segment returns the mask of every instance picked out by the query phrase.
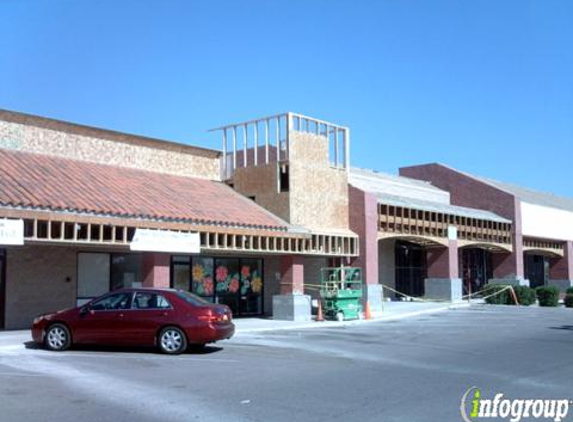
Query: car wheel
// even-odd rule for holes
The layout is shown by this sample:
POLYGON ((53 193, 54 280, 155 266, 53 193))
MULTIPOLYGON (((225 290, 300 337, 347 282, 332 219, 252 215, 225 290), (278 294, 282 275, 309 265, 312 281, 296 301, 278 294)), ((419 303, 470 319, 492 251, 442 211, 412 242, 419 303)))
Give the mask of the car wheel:
POLYGON ((170 354, 179 354, 184 352, 187 348, 187 340, 185 335, 183 331, 176 327, 165 327, 160 333, 158 343, 160 349, 163 353, 170 354))
POLYGON ((71 337, 69 329, 63 324, 56 323, 52 325, 47 329, 44 341, 44 344, 47 349, 54 351, 63 351, 69 348, 71 344, 71 337))
POLYGON ((340 311, 336 313, 336 320, 340 322, 344 321, 344 313, 340 311))

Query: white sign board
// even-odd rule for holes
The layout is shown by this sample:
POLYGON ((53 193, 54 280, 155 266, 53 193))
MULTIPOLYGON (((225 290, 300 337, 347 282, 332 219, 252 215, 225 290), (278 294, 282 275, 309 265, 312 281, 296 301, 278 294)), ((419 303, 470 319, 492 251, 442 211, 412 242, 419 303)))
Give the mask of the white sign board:
POLYGON ((200 238, 199 233, 182 233, 162 230, 136 229, 134 236, 130 244, 130 250, 135 251, 162 252, 191 254, 192 253, 200 253, 200 238))
POLYGON ((13 245, 24 245, 24 224, 23 220, 16 220, 0 219, 0 246, 13 245))
POLYGON ((449 240, 457 240, 458 238, 458 234, 457 227, 453 226, 448 226, 448 232, 447 230, 449 240))

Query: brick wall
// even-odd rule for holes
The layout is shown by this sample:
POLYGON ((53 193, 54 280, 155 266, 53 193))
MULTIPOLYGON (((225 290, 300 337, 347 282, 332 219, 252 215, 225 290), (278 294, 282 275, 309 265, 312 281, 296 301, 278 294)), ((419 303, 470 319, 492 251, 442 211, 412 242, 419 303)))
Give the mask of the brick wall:
POLYGON ((42 313, 55 311, 76 306, 76 258, 77 250, 68 247, 46 246, 25 246, 7 249, 6 294, 6 329, 25 329, 30 328, 33 318, 42 313))
POLYGON ((265 315, 272 315, 272 296, 280 294, 280 257, 276 256, 266 256, 264 260, 264 311, 265 315))
POLYGON ((255 197, 256 203, 284 220, 288 222, 290 217, 289 202, 289 192, 279 192, 277 163, 270 163, 257 166, 243 167, 238 167, 235 171, 233 182, 235 190, 247 197, 255 197))
POLYGON ((491 211, 512 221, 513 225, 512 233, 513 253, 499 253, 493 255, 494 278, 523 277, 524 273, 523 256, 523 242, 520 200, 512 195, 455 170, 439 164, 429 164, 417 166, 400 168, 400 175, 421 180, 430 181, 433 185, 450 192, 451 204, 491 211))
POLYGON ((377 238, 378 232, 378 203, 375 195, 361 190, 350 185, 348 186, 350 209, 350 229, 359 235, 359 245, 360 255, 354 260, 352 265, 363 268, 363 275, 365 283, 372 284, 379 284, 378 263, 378 242, 377 238))

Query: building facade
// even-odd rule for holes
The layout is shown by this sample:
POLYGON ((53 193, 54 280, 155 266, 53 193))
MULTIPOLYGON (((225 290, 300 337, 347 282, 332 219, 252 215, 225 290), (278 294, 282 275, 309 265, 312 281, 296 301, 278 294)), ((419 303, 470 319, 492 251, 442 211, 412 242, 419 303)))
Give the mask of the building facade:
POLYGON ((573 201, 474 177, 438 164, 401 168, 399 177, 351 167, 349 128, 294 113, 286 113, 217 128, 223 143, 220 151, 89 127, 10 111, 0 111, 0 329, 27 328, 37 314, 78 305, 107 291, 128 287, 172 287, 191 291, 211 301, 229 305, 236 316, 270 315, 284 319, 310 319, 322 267, 345 265, 362 266, 366 285, 365 295, 375 313, 380 311, 383 294, 392 297, 395 292, 443 300, 458 300, 489 282, 571 285, 573 226, 573 201))

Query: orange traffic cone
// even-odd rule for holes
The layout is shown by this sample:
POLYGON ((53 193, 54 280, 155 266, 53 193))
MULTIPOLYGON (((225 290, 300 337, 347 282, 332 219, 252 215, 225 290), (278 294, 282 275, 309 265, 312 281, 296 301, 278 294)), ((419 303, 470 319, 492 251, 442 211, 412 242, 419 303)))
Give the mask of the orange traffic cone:
POLYGON ((322 302, 320 299, 318 302, 318 308, 316 321, 321 322, 325 321, 322 308, 322 302))
POLYGON ((365 307, 364 318, 365 320, 369 320, 372 318, 371 313, 371 311, 369 301, 366 301, 365 307))

